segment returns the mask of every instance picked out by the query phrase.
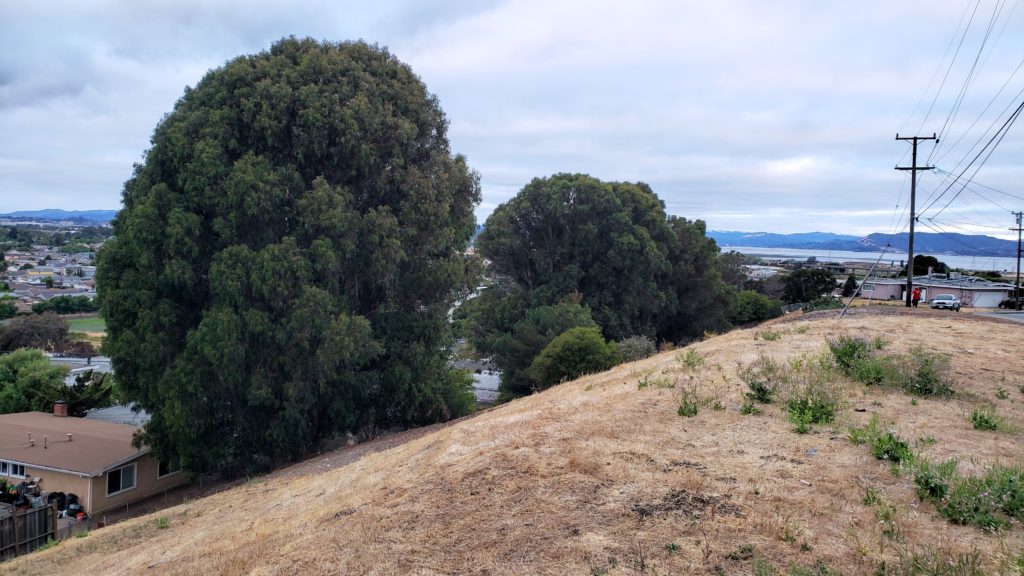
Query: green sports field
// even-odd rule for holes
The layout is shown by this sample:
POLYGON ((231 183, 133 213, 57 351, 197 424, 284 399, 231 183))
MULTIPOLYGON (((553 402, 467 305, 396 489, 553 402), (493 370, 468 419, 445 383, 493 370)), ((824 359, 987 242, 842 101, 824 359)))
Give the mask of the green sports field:
POLYGON ((94 333, 102 333, 106 331, 105 322, 103 318, 97 316, 95 317, 87 317, 68 319, 69 329, 70 332, 94 333))

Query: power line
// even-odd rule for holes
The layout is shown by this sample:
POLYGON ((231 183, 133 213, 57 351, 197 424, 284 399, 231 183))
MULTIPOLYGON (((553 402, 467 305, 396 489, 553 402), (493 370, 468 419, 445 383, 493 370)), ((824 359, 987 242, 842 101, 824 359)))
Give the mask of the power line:
MULTIPOLYGON (((980 183, 976 181, 969 182, 975 186, 977 186, 1013 198, 1024 201, 1024 196, 1020 196, 1000 190, 994 188, 980 183)), ((960 179, 953 174, 946 171, 940 168, 936 168, 936 172, 959 180, 960 179)))
MULTIPOLYGON (((955 118, 966 96, 967 92, 975 77, 977 66, 991 33, 996 18, 1000 9, 1001 3, 997 2, 988 26, 972 65, 965 78, 964 82, 950 111, 939 132, 939 139, 945 139, 946 135, 946 130, 955 118)), ((930 161, 935 149, 934 148, 926 161, 930 161)), ((980 4, 980 1, 976 4, 975 11, 980 4)))
MULTIPOLYGON (((978 165, 971 177, 966 180, 970 182, 991 155, 999 143, 1016 120, 1024 106, 1024 100, 1021 103, 985 145, 944 190, 932 199, 922 210, 923 212, 929 209, 937 203, 963 176, 987 150, 988 154, 981 164, 978 165)), ((936 216, 948 207, 951 202, 961 193, 965 186, 964 185, 936 215, 936 216)))
MULTIPOLYGON (((956 50, 951 60, 941 83, 933 98, 928 110, 917 132, 921 131, 926 123, 943 89, 951 71, 955 63, 960 50, 961 49, 975 15, 980 4, 981 0, 978 0, 971 14, 971 18, 964 30, 956 50)), ((964 12, 951 40, 949 45, 947 45, 946 54, 948 54, 949 48, 954 40, 966 13, 966 7, 964 12)), ((916 105, 913 113, 916 113, 917 107, 916 105)), ((945 53, 941 62, 945 60, 945 53)), ((928 87, 930 90, 931 84, 931 80, 928 87)), ((932 80, 934 80, 934 74, 932 80)))
MULTIPOLYGON (((936 162, 942 162, 949 153, 956 149, 965 136, 967 136, 981 120, 1021 69, 1024 65, 1024 59, 1022 59, 1007 79, 981 112, 968 128, 936 159, 936 162)), ((1024 92, 1023 88, 1015 97, 1011 99, 1011 103, 1024 92)), ((1009 105, 1003 110, 1009 109, 1009 105)))
MULTIPOLYGON (((924 226, 944 236, 953 241, 973 250, 981 252, 980 249, 962 240, 951 233, 940 229, 924 221, 919 222, 924 226)), ((929 218, 924 220, 930 220, 929 218)))

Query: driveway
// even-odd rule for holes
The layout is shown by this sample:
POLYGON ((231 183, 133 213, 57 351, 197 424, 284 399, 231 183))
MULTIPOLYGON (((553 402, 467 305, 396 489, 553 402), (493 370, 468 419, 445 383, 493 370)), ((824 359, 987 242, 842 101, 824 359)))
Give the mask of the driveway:
POLYGON ((977 315, 1008 320, 1024 324, 1024 311, 1001 311, 981 312, 976 313, 977 315))

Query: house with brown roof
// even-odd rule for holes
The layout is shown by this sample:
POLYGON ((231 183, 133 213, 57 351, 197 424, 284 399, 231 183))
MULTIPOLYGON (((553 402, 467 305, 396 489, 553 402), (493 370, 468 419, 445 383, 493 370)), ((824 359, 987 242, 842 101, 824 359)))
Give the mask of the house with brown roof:
POLYGON ((132 439, 138 427, 97 420, 66 417, 66 407, 58 403, 53 413, 29 412, 0 415, 0 478, 10 483, 37 482, 43 492, 74 493, 87 514, 94 515, 143 499, 187 482, 188 476, 176 468, 157 461, 146 447, 136 448, 132 446, 132 439))

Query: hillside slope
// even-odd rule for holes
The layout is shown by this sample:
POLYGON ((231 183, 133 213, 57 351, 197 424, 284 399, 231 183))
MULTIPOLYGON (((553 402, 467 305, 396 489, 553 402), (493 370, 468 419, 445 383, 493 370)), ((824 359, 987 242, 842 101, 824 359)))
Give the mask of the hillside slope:
POLYGON ((51 574, 671 574, 750 573, 755 562, 789 572, 795 568, 827 565, 842 574, 873 574, 883 560, 891 569, 915 553, 937 561, 976 550, 986 573, 1008 572, 1024 550, 1024 529, 1018 524, 996 535, 945 521, 932 504, 919 502, 913 480, 892 474, 890 467, 847 439, 846 429, 878 413, 907 439, 931 439, 917 449, 935 459, 959 455, 967 468, 1019 461, 1024 449, 1021 433, 975 431, 967 415, 982 400, 994 401, 1003 414, 1022 414, 1024 365, 1019 356, 1022 327, 952 314, 880 315, 860 309, 853 317, 837 320, 832 313, 733 332, 535 394, 344 467, 288 480, 257 479, 233 490, 99 530, 51 549, 0 566, 0 574, 51 574), (893 352, 917 345, 951 354, 958 394, 951 399, 916 399, 894 390, 869 388, 841 379, 835 382, 847 400, 836 424, 798 436, 778 404, 765 405, 762 415, 741 415, 747 389, 736 373, 763 353, 779 360, 821 353, 827 340, 843 334, 885 339, 893 352), (687 419, 676 414, 684 390, 694 391, 706 401, 696 416, 687 419), (885 517, 863 501, 869 487, 892 508, 885 517))

